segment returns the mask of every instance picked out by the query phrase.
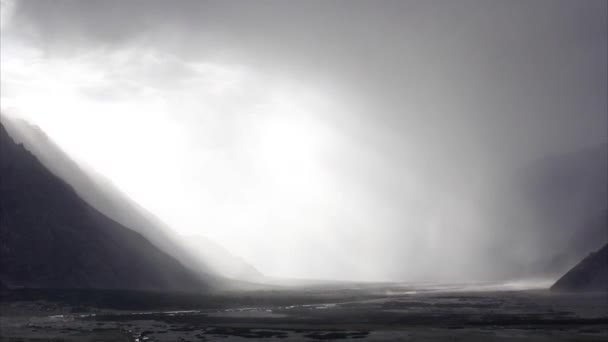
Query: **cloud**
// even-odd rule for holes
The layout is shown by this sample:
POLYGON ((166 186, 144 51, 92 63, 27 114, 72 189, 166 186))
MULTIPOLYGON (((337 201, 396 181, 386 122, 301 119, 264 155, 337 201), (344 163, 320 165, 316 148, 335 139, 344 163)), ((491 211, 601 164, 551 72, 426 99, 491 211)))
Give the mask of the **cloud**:
MULTIPOLYGON (((505 192, 506 200, 485 203, 531 161, 559 152, 575 151, 607 139, 606 1, 384 1, 380 4, 369 1, 163 1, 151 0, 59 1, 23 0, 15 3, 3 1, 2 48, 2 102, 28 110, 72 108, 70 119, 84 131, 63 141, 72 146, 77 136, 100 156, 110 157, 93 138, 94 123, 107 128, 119 121, 127 128, 116 136, 127 146, 133 129, 141 130, 142 139, 129 151, 140 154, 150 144, 171 157, 173 149, 180 151, 165 171, 178 182, 161 184, 162 192, 191 200, 177 203, 151 195, 137 169, 121 175, 110 159, 93 161, 117 179, 178 229, 210 229, 223 244, 230 244, 267 274, 403 279, 445 274, 469 266, 487 270, 481 256, 503 236, 504 224, 488 228, 489 212, 506 203, 516 214, 515 194, 505 192), (166 127, 171 133, 165 145, 153 138, 166 127), (271 249, 260 248, 271 238, 281 242, 271 249), (403 260, 417 259, 419 263, 403 266, 403 260), (449 260, 441 259, 447 254, 457 256, 449 260), (440 272, 430 267, 440 263, 440 272)), ((128 154, 119 153, 121 162, 129 162, 128 154)), ((144 157, 152 168, 154 154, 144 157)))

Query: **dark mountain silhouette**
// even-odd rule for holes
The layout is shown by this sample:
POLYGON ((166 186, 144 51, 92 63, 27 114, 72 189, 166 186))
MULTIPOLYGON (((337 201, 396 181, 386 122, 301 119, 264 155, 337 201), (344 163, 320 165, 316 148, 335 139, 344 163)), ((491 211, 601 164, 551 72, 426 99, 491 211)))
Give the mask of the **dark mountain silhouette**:
POLYGON ((550 289, 557 291, 595 292, 604 292, 608 291, 608 244, 596 252, 592 253, 584 259, 557 281, 550 289))
MULTIPOLYGON (((197 250, 190 249, 191 244, 185 245, 179 237, 175 236, 167 225, 155 216, 132 200, 121 191, 110 181, 93 170, 76 163, 39 128, 23 120, 4 117, 4 121, 9 132, 15 139, 22 143, 50 170, 74 188, 81 198, 90 205, 118 223, 139 233, 160 249, 177 259, 192 271, 207 279, 224 277, 232 272, 218 272, 224 265, 221 259, 208 259, 200 257, 209 254, 199 249, 208 247, 203 244, 197 246, 197 250)), ((239 280, 252 280, 240 276, 239 280)), ((227 251, 226 257, 233 258, 227 251)), ((250 265, 244 263, 243 268, 250 265)))
POLYGON ((0 283, 8 287, 87 288, 110 288, 179 291, 201 291, 210 287, 203 278, 189 270, 174 258, 157 248, 140 234, 107 217, 81 199, 72 187, 51 172, 31 153, 22 145, 15 142, 0 122, 0 283))

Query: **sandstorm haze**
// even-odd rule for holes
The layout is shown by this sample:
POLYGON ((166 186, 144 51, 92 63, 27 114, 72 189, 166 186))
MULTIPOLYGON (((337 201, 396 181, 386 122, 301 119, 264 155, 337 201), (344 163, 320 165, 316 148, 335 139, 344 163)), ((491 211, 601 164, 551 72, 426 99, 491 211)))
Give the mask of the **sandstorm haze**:
MULTIPOLYGON (((26 118, 40 127, 82 165, 100 173, 183 236, 205 236, 230 250, 269 276, 329 279, 414 281, 425 280, 486 280, 524 277, 521 264, 530 266, 568 244, 568 234, 550 234, 556 223, 578 224, 544 216, 562 204, 534 194, 534 185, 547 165, 568 165, 572 156, 601 155, 596 174, 588 175, 595 193, 580 199, 564 215, 582 218, 608 208, 606 175, 607 107, 607 3, 603 1, 190 1, 2 1, 1 31, 1 110, 7 115, 26 118)), ((549 186, 561 195, 559 182, 549 186)))

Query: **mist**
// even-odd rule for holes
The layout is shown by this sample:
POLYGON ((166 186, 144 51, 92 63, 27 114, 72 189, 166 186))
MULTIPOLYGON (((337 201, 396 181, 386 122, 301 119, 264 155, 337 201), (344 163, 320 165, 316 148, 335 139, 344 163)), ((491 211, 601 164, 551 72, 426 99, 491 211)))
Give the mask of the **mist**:
POLYGON ((554 259, 571 244, 574 233, 604 217, 608 203, 607 5, 605 1, 308 1, 304 2, 136 1, 1 1, 1 111, 37 124, 82 167, 95 170, 165 223, 177 236, 207 236, 266 275, 275 277, 375 281, 449 281, 512 279, 559 275, 586 253, 604 243, 592 234, 576 245, 576 254, 554 259))

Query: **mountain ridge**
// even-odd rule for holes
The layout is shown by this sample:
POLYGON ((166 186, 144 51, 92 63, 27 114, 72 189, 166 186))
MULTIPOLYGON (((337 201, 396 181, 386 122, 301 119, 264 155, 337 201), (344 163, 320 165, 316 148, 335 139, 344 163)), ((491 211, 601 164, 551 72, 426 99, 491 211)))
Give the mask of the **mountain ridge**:
MULTIPOLYGON (((191 270, 206 278, 217 278, 218 285, 226 280, 226 272, 219 272, 221 261, 202 258, 205 254, 193 250, 191 245, 186 243, 172 231, 170 227, 157 217, 121 191, 112 181, 99 174, 93 169, 74 160, 65 152, 39 127, 19 118, 9 118, 2 115, 13 138, 18 139, 32 151, 50 171, 72 186, 82 199, 105 215, 124 226, 141 234, 154 245, 181 262, 191 270)), ((250 277, 244 277, 237 280, 251 281, 250 277)), ((251 266, 243 262, 243 267, 251 266)), ((198 248, 207 248, 207 244, 198 248)), ((224 254, 232 258, 232 255, 224 254)), ((260 273, 256 269, 254 273, 260 273)))
POLYGON ((183 266, 179 261, 157 248, 140 234, 125 227, 104 215, 81 199, 72 187, 50 171, 22 144, 17 144, 0 122, 0 206, 0 281, 4 287, 13 288, 26 287, 43 288, 100 288, 198 292, 210 290, 212 284, 183 266))

